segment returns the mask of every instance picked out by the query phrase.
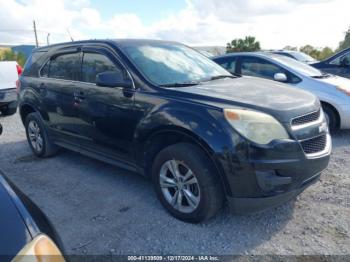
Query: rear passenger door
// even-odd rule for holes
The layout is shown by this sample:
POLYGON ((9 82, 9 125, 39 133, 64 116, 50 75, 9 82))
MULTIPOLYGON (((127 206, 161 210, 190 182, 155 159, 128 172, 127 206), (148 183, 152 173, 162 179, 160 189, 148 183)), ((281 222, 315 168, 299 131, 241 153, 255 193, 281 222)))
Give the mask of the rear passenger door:
POLYGON ((75 48, 71 50, 65 50, 64 53, 58 53, 53 55, 45 64, 40 71, 40 83, 39 90, 42 102, 48 115, 48 122, 49 126, 54 132, 58 139, 70 140, 78 144, 82 138, 80 130, 80 122, 74 98, 74 90, 76 89, 80 75, 81 56, 80 51, 75 48))
POLYGON ((128 161, 132 155, 132 144, 136 121, 134 106, 134 88, 127 89, 120 87, 104 87, 95 85, 96 76, 100 73, 118 71, 122 73, 125 78, 130 78, 126 70, 119 62, 112 53, 105 49, 91 47, 87 47, 82 49, 81 83, 77 92, 83 97, 79 104, 79 117, 84 123, 84 135, 90 138, 91 143, 85 145, 89 150, 96 151, 105 155, 105 157, 114 158, 128 161))

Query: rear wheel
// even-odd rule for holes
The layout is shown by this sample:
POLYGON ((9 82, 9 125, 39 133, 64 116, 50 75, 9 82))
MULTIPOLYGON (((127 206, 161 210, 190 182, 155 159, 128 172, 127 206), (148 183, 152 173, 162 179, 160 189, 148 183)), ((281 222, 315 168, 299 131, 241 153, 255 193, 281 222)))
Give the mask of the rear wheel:
POLYGON ((154 162, 152 172, 153 182, 155 190, 160 201, 167 211, 177 218, 186 222, 197 223, 208 219, 215 215, 223 205, 224 197, 219 178, 216 170, 212 162, 200 148, 191 144, 179 143, 168 147, 160 152, 157 156, 154 162))
POLYGON ((39 114, 35 112, 36 113, 29 113, 25 119, 25 126, 27 138, 30 147, 35 155, 39 157, 47 157, 52 155, 56 153, 58 149, 57 146, 52 143, 45 128, 43 123, 39 114))
POLYGON ((330 106, 325 104, 322 104, 322 106, 325 116, 326 119, 330 130, 336 130, 338 126, 338 119, 337 114, 334 109, 330 106))

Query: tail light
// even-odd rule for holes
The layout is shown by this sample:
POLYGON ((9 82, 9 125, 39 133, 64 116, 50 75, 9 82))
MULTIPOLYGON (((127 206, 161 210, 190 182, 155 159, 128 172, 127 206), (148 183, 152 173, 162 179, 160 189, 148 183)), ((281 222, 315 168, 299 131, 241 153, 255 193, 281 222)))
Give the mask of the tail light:
POLYGON ((18 64, 16 65, 18 76, 20 76, 22 74, 23 70, 23 68, 19 65, 18 64))
POLYGON ((21 83, 19 79, 17 80, 16 81, 16 91, 18 95, 20 92, 21 83))

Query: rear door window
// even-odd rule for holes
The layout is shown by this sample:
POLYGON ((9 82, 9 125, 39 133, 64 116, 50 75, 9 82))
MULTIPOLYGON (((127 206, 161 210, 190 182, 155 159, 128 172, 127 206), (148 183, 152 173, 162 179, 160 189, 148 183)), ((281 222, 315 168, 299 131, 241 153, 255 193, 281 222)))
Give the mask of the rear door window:
POLYGON ((79 80, 80 56, 80 53, 72 53, 70 54, 66 54, 60 55, 51 59, 42 69, 41 72, 41 76, 58 79, 72 80, 77 81, 79 80))
POLYGON ((102 54, 94 53, 89 53, 87 52, 83 54, 82 71, 82 81, 85 82, 91 83, 95 83, 96 79, 96 77, 99 73, 108 72, 118 72, 122 73, 123 71, 120 67, 114 64, 109 58, 102 54))

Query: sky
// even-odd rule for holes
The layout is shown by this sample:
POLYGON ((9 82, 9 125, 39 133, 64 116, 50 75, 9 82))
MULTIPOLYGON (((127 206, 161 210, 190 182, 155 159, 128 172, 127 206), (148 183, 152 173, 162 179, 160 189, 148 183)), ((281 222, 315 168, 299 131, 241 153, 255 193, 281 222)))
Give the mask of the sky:
POLYGON ((70 41, 70 35, 74 40, 108 38, 148 38, 178 41, 192 46, 226 46, 226 43, 236 38, 242 38, 248 35, 255 36, 260 42, 263 49, 279 49, 288 45, 298 47, 308 44, 318 47, 328 46, 332 48, 336 48, 350 25, 350 0, 344 0, 176 0, 171 1, 157 0, 0 0, 0 44, 35 44, 32 21, 35 20, 38 32, 39 44, 46 45, 48 39, 50 44, 59 42, 70 41))

